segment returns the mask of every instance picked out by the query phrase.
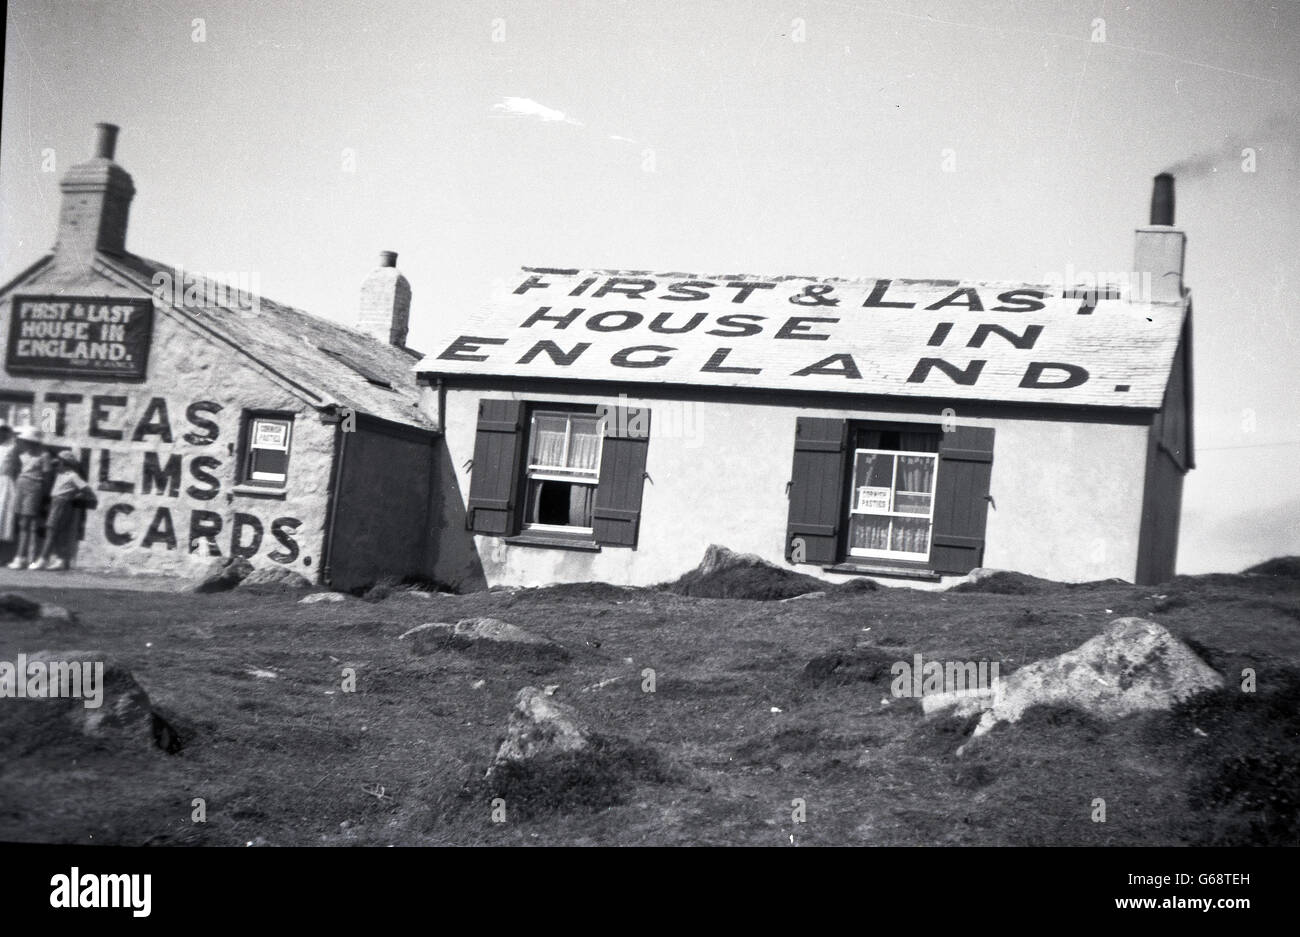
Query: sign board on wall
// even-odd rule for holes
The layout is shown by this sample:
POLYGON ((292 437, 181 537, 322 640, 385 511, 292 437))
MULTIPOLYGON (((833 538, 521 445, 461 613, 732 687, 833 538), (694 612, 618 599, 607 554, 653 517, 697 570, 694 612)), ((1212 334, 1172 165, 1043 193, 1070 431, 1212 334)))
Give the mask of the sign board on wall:
POLYGON ((93 378, 99 380, 141 381, 145 379, 152 334, 153 302, 148 298, 65 296, 20 296, 13 297, 5 370, 16 376, 93 378))

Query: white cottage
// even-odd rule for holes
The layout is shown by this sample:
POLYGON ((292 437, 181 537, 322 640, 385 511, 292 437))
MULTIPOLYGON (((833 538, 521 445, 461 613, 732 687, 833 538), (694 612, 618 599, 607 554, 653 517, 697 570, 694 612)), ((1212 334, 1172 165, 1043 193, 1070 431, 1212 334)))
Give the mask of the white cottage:
POLYGON ((872 278, 857 280, 524 267, 507 292, 442 333, 416 369, 426 387, 424 410, 442 433, 439 475, 442 503, 432 576, 466 586, 591 580, 644 585, 669 580, 694 566, 709 544, 718 543, 831 580, 867 575, 886 583, 939 584, 979 566, 1011 569, 1068 582, 1116 577, 1147 584, 1174 573, 1183 475, 1191 468, 1191 297, 1181 282, 1185 236, 1172 225, 1172 178, 1158 177, 1151 225, 1138 229, 1134 273, 1107 284, 1024 284, 872 278))

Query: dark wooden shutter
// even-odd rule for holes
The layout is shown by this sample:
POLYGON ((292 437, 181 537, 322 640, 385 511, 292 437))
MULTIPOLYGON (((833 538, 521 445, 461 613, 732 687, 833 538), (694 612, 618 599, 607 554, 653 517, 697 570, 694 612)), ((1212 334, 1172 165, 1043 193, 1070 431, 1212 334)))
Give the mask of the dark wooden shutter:
POLYGON ((593 509, 593 538, 597 543, 624 546, 636 546, 649 439, 650 411, 644 408, 610 408, 606 419, 599 479, 593 509))
POLYGON ((799 537, 803 542, 804 563, 835 563, 838 559, 838 544, 845 499, 844 480, 847 421, 838 419, 802 417, 797 418, 785 553, 787 560, 793 561, 793 545, 799 537))
POLYGON ((940 445, 931 557, 931 565, 936 571, 963 574, 982 564, 990 487, 994 432, 992 428, 961 426, 943 434, 940 445))
POLYGON ((522 402, 513 400, 480 399, 466 520, 467 528, 477 533, 501 535, 510 535, 516 532, 518 479, 523 438, 522 425, 524 410, 522 402))

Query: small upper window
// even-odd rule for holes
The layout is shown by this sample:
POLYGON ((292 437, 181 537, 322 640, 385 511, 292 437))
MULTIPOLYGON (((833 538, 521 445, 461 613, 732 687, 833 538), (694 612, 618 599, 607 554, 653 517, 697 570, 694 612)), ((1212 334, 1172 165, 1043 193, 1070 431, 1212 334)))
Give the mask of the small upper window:
POLYGON ((532 529, 591 533, 593 528, 593 506, 596 487, 599 480, 603 435, 599 418, 591 414, 538 411, 533 413, 530 427, 525 526, 532 529))
POLYGON ((247 422, 246 457, 244 480, 256 484, 281 487, 287 484, 287 472, 292 429, 292 418, 260 417, 251 417, 247 422))

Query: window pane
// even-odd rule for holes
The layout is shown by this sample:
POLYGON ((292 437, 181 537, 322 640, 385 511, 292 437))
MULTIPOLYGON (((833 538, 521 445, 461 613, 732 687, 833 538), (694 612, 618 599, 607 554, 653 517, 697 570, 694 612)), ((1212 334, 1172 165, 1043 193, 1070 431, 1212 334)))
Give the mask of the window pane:
POLYGON ((533 417, 533 428, 531 446, 530 464, 558 467, 564 466, 564 452, 567 421, 564 416, 538 414, 533 417))
POLYGON ((287 470, 288 455, 286 451, 266 449, 251 449, 250 470, 253 477, 262 480, 268 480, 263 476, 270 475, 281 481, 285 479, 287 470))
POLYGON ((903 513, 923 515, 928 515, 930 511, 931 495, 925 494, 896 494, 894 501, 894 510, 903 513))
POLYGON ((595 418, 575 417, 571 419, 571 434, 568 467, 590 471, 597 471, 600 448, 599 421, 595 418))
POLYGON ((547 480, 532 480, 529 487, 528 510, 528 523, 535 524, 588 528, 592 527, 592 507, 594 499, 594 486, 576 483, 547 480))
POLYGON ((890 487, 892 477, 894 455, 867 453, 858 453, 855 462, 855 486, 890 487))
POLYGON ((894 518, 890 550, 912 553, 928 553, 929 547, 929 524, 927 520, 904 518, 894 518))
POLYGON ((889 535, 890 519, 886 517, 863 515, 854 515, 850 520, 849 543, 851 548, 885 550, 889 549, 889 535))
POLYGON ((918 456, 899 456, 897 479, 897 490, 913 492, 932 492, 934 475, 934 459, 918 456))

